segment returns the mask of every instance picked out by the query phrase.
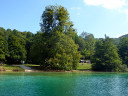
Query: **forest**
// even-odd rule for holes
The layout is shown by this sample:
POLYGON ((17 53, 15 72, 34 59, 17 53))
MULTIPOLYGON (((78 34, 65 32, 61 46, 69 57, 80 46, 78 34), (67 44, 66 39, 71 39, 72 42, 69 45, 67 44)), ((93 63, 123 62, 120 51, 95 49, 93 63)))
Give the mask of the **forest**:
POLYGON ((44 69, 65 70, 76 70, 81 59, 84 60, 90 60, 92 64, 92 70, 97 71, 125 71, 127 70, 128 60, 128 35, 125 35, 118 38, 109 38, 106 34, 104 38, 95 38, 93 34, 85 32, 83 32, 78 37, 77 30, 73 28, 74 25, 72 21, 70 21, 70 17, 68 12, 67 9, 62 6, 57 6, 49 5, 51 6, 46 6, 41 16, 41 20, 40 24, 41 30, 39 31, 35 34, 31 32, 21 32, 15 29, 11 30, 12 29, 5 29, 2 27, 0 27, 0 62, 12 65, 13 64, 21 64, 23 60, 24 62, 28 64, 38 64, 44 69))

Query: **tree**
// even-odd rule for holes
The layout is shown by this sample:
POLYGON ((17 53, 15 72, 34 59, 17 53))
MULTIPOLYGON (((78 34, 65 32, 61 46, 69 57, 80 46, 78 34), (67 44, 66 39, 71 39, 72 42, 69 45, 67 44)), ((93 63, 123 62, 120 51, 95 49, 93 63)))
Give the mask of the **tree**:
POLYGON ((21 63, 21 60, 25 60, 26 58, 25 42, 24 40, 21 40, 16 37, 17 36, 11 35, 10 35, 8 40, 8 44, 9 48, 8 46, 9 53, 9 57, 7 57, 8 63, 14 64, 15 62, 16 64, 19 63, 17 64, 21 63))
POLYGON ((45 48, 45 44, 47 44, 43 41, 45 41, 43 35, 45 33, 37 33, 34 38, 33 41, 32 46, 31 44, 29 55, 28 56, 30 60, 30 62, 37 64, 43 65, 44 63, 45 65, 45 60, 47 56, 44 56, 48 54, 45 53, 47 49, 45 48))
POLYGON ((0 27, 0 35, 4 36, 5 30, 4 28, 0 27))
POLYGON ((30 54, 29 56, 30 52, 30 49, 32 45, 34 40, 33 41, 34 37, 30 37, 26 39, 26 46, 25 44, 27 54, 26 55, 26 61, 27 63, 31 63, 32 64, 31 60, 30 59, 30 54))
POLYGON ((31 46, 33 41, 34 34, 30 32, 21 32, 15 29, 13 30, 9 29, 5 30, 4 28, 0 27, 0 61, 4 62, 5 63, 10 63, 12 64, 17 63, 21 63, 21 60, 24 60, 28 62, 29 60, 29 56, 28 56, 30 49, 31 46))
POLYGON ((5 62, 5 50, 4 43, 4 39, 0 34, 0 62, 5 62))
POLYGON ((107 38, 97 41, 96 44, 94 59, 93 70, 100 71, 121 71, 122 66, 122 62, 119 57, 116 46, 112 43, 111 39, 107 37, 107 38))
POLYGON ((128 38, 125 37, 121 38, 121 39, 118 45, 119 52, 119 56, 120 54, 122 61, 123 59, 123 64, 124 64, 128 65, 128 38))
POLYGON ((41 63, 44 68, 50 69, 54 69, 69 70, 76 69, 79 62, 81 56, 79 52, 78 51, 78 45, 76 45, 74 41, 68 36, 58 31, 54 31, 56 32, 52 32, 49 38, 51 39, 48 39, 45 35, 44 37, 44 33, 43 33, 36 35, 35 40, 36 40, 34 44, 33 44, 31 48, 30 55, 32 59, 31 59, 34 63, 39 64, 41 63))
POLYGON ((45 9, 45 10, 42 15, 42 21, 41 25, 42 33, 37 33, 36 37, 35 35, 35 40, 31 48, 30 55, 31 53, 31 59, 32 61, 42 65, 44 68, 49 69, 54 69, 69 70, 76 69, 79 62, 81 56, 79 52, 78 51, 78 44, 77 46, 72 38, 74 35, 68 36, 70 35, 65 33, 68 33, 70 30, 70 33, 74 31, 71 30, 73 30, 71 21, 69 19, 69 15, 67 11, 64 7, 60 6, 47 6, 45 9), (37 59, 34 59, 35 58, 37 59))
POLYGON ((56 31, 57 30, 61 32, 66 32, 71 29, 71 28, 73 25, 71 21, 69 19, 69 14, 66 8, 65 8, 61 6, 47 6, 46 8, 45 6, 45 11, 43 12, 42 16, 41 20, 42 18, 42 22, 40 24, 42 31, 42 32, 49 33, 51 33, 56 27, 56 31))
POLYGON ((67 29, 67 33, 66 31, 65 34, 72 38, 75 42, 77 45, 79 43, 78 39, 79 41, 79 38, 77 34, 75 29, 71 27, 68 31, 67 29))
POLYGON ((78 39, 79 51, 81 52, 82 58, 83 59, 91 59, 89 58, 90 56, 89 43, 88 42, 84 40, 84 37, 83 39, 80 35, 78 39))
POLYGON ((29 32, 27 32, 26 37, 26 38, 30 38, 33 37, 33 33, 29 32))
POLYGON ((5 36, 4 35, 6 30, 4 28, 0 27, 0 62, 5 62, 6 47, 5 49, 6 46, 5 45, 5 36))
POLYGON ((76 69, 78 64, 80 60, 81 55, 80 54, 78 51, 78 45, 76 45, 74 41, 68 36, 58 31, 54 32, 53 31, 51 39, 49 43, 51 43, 51 45, 52 45, 50 49, 49 52, 50 56, 51 56, 48 61, 49 65, 54 66, 52 67, 65 70, 69 70, 76 69), (50 51, 52 49, 54 50, 50 51))
MULTIPOLYGON (((83 32, 80 37, 83 37, 79 39, 82 39, 83 38, 84 39, 84 42, 83 42, 84 45, 82 46, 84 48, 81 48, 82 49, 81 51, 82 51, 82 53, 85 56, 85 59, 92 59, 92 57, 94 53, 94 49, 95 49, 95 39, 94 37, 93 34, 90 34, 91 33, 83 32), (83 46, 84 46, 84 47, 83 46)), ((82 42, 79 40, 79 42, 82 42)))

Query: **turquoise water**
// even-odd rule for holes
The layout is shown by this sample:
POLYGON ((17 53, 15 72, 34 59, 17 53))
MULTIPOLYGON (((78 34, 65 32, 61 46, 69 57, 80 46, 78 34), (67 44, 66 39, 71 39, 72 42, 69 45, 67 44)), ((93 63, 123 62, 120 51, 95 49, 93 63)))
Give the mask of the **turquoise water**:
POLYGON ((0 96, 128 96, 128 73, 83 73, 41 73, 37 72, 35 73, 0 73, 0 96))

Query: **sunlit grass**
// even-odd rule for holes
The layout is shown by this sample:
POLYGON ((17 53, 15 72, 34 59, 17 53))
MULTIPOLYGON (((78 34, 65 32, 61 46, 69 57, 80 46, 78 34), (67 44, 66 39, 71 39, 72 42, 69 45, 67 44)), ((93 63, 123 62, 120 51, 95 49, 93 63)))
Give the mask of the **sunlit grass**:
POLYGON ((91 70, 92 68, 92 64, 83 63, 79 63, 77 70, 91 70))
POLYGON ((14 71, 24 71, 24 69, 18 66, 15 66, 4 64, 1 66, 0 65, 0 69, 5 69, 5 71, 9 70, 14 71))
POLYGON ((39 66, 41 65, 31 64, 24 64, 22 65, 30 67, 35 66, 39 66))
MULTIPOLYGON (((79 63, 77 70, 91 70, 92 68, 92 64, 83 63, 79 63)), ((24 64, 24 66, 26 66, 30 67, 34 69, 39 69, 40 67, 40 65, 32 64, 24 64)))

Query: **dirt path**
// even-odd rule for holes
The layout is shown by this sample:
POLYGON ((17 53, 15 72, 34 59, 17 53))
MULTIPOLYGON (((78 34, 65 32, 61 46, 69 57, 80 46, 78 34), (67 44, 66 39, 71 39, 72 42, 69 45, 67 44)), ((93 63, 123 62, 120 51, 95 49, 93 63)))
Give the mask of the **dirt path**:
POLYGON ((34 71, 34 70, 27 66, 21 65, 16 65, 14 66, 18 66, 24 69, 26 71, 24 72, 29 72, 34 71))

